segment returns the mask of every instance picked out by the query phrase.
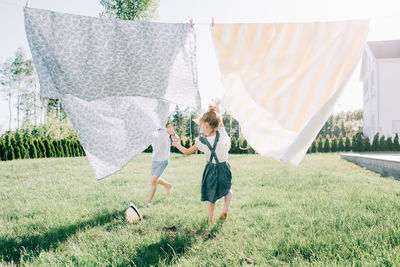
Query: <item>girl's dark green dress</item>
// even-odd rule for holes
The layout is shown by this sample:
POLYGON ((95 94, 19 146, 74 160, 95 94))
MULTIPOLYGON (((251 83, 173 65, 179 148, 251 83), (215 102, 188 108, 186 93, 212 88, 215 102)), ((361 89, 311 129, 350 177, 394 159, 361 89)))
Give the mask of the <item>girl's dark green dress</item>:
POLYGON ((219 162, 215 151, 219 138, 219 133, 217 130, 215 140, 213 146, 209 143, 207 139, 203 136, 199 137, 200 142, 204 144, 209 148, 211 152, 211 156, 206 165, 203 175, 201 189, 201 201, 208 201, 214 203, 220 198, 228 194, 231 188, 231 184, 232 176, 230 166, 227 162, 219 162), (216 163, 212 163, 213 157, 216 163))

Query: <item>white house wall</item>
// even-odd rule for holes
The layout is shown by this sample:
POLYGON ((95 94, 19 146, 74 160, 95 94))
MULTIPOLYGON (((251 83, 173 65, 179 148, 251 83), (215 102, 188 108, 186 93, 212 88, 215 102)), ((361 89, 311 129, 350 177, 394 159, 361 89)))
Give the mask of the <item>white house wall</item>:
POLYGON ((400 59, 387 59, 378 61, 379 71, 379 132, 386 137, 394 137, 396 132, 400 133, 400 129, 394 129, 393 127, 400 122, 400 59))
POLYGON ((363 64, 362 69, 361 78, 363 82, 364 93, 363 100, 364 104, 363 115, 363 131, 364 135, 369 137, 372 141, 373 136, 377 133, 379 129, 378 124, 378 69, 372 53, 366 49, 363 56, 363 64))

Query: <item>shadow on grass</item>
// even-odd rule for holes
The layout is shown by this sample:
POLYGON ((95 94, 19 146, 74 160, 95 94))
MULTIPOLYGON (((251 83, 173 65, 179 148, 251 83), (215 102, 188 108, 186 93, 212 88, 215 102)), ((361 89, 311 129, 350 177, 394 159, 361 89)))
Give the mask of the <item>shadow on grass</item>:
POLYGON ((118 210, 116 211, 99 215, 87 220, 74 224, 56 228, 42 234, 11 237, 0 237, 0 258, 7 262, 12 263, 10 262, 18 263, 20 262, 22 253, 28 255, 28 257, 33 257, 38 256, 41 252, 56 248, 69 238, 82 229, 103 225, 116 219, 124 214, 124 210, 118 210))
POLYGON ((157 266, 161 265, 164 266, 173 264, 181 257, 195 244, 201 239, 205 241, 215 238, 217 234, 222 226, 223 222, 220 221, 212 227, 209 227, 207 222, 205 221, 197 227, 193 229, 188 229, 181 231, 175 227, 164 228, 164 233, 158 242, 149 245, 138 250, 132 259, 122 264, 125 266, 157 266))

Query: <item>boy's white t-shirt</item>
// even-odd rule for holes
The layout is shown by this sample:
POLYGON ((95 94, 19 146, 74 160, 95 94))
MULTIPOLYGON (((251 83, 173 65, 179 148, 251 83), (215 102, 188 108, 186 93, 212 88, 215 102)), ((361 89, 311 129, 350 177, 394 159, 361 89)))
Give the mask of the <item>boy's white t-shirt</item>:
POLYGON ((169 161, 170 157, 170 151, 171 145, 170 136, 167 132, 166 128, 165 127, 160 129, 156 132, 155 133, 152 144, 153 151, 152 154, 152 161, 169 161))
MULTIPOLYGON (((228 152, 230 148, 231 144, 231 141, 224 127, 219 127, 218 130, 220 134, 216 149, 215 148, 216 155, 219 161, 220 162, 224 162, 228 160, 228 152)), ((200 151, 204 152, 207 161, 210 159, 211 153, 207 145, 202 143, 199 139, 199 137, 198 136, 195 140, 195 144, 200 151)), ((213 136, 207 137, 206 137, 211 146, 213 147, 216 135, 213 136)), ((212 163, 216 163, 215 159, 213 157, 212 163)))

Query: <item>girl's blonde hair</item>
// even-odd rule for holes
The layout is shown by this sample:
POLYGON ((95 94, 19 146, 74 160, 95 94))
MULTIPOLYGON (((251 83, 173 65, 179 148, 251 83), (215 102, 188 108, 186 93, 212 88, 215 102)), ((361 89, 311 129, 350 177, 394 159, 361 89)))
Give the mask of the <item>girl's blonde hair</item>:
POLYGON ((218 108, 215 106, 210 104, 209 107, 208 111, 205 113, 204 113, 200 119, 200 123, 208 123, 213 130, 217 128, 218 128, 219 125, 221 121, 221 119, 218 113, 218 108))

